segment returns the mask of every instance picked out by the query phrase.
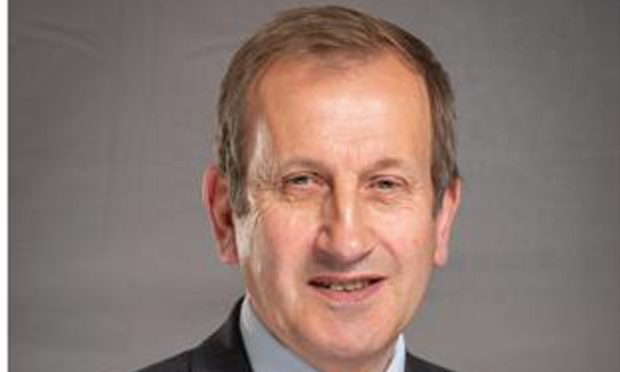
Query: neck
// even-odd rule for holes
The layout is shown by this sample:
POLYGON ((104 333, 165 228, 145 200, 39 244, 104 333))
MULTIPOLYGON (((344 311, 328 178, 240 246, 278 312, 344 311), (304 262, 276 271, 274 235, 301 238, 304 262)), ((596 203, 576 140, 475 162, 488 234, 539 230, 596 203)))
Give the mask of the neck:
POLYGON ((339 372, 343 371, 358 372, 384 372, 388 367, 393 356, 394 352, 393 347, 391 347, 386 350, 383 350, 372 356, 364 358, 355 357, 355 358, 330 359, 320 358, 315 358, 316 360, 304 357, 310 365, 322 372, 339 372))

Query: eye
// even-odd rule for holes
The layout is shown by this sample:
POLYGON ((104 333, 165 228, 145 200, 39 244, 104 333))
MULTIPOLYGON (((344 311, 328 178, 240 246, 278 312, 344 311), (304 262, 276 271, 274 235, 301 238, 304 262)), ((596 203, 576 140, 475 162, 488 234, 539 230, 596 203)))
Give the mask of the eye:
POLYGON ((397 185, 396 183, 391 180, 387 180, 383 179, 385 180, 380 180, 376 182, 376 187, 383 190, 386 190, 395 188, 397 185))
POLYGON ((316 197, 322 195, 325 190, 325 183, 322 177, 315 173, 307 172, 302 173, 296 173, 285 176, 282 180, 281 195, 289 201, 303 201, 312 200, 316 197))
POLYGON ((323 185, 321 177, 316 174, 310 173, 298 173, 285 177, 283 180, 283 191, 287 194, 306 194, 320 189, 323 185))
POLYGON ((395 190, 401 188, 403 183, 399 180, 395 178, 389 177, 379 177, 372 180, 370 187, 378 190, 384 192, 395 190))
POLYGON ((285 182, 288 184, 296 186, 304 186, 308 185, 313 181, 311 175, 307 175, 303 174, 305 175, 296 175, 287 179, 285 182))

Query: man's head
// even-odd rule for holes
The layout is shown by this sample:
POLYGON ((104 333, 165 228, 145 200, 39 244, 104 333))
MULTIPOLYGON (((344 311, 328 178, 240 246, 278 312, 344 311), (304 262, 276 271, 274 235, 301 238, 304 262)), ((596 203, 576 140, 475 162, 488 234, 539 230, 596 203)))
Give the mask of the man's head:
POLYGON ((395 53, 409 68, 423 76, 429 95, 432 119, 432 172, 436 212, 440 205, 440 201, 446 188, 459 177, 455 151, 453 93, 446 73, 429 48, 420 40, 394 24, 351 9, 333 6, 314 8, 302 8, 285 12, 261 29, 240 48, 231 61, 228 71, 222 82, 218 111, 218 168, 229 179, 231 196, 235 212, 242 216, 247 210, 247 199, 245 183, 249 150, 253 140, 252 124, 248 122, 250 114, 251 89, 274 62, 284 57, 291 57, 327 60, 366 60, 388 52, 395 53))
POLYGON ((274 336, 313 366, 325 370, 385 366, 395 339, 412 317, 426 289, 433 265, 442 265, 446 262, 449 233, 460 196, 460 185, 454 157, 452 98, 446 75, 429 50, 419 40, 390 24, 344 8, 330 7, 286 12, 247 42, 237 54, 224 81, 220 103, 220 160, 218 169, 210 169, 204 188, 223 262, 241 265, 250 301, 257 314, 274 336))

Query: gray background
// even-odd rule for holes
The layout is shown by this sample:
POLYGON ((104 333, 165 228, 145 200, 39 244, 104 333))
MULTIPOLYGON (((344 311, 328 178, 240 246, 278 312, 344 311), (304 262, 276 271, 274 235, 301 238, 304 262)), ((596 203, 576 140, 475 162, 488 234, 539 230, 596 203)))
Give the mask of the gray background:
MULTIPOLYGON (((198 343, 220 323, 243 288, 236 271, 218 264, 199 196, 201 170, 212 158, 209 127, 213 121, 217 87, 227 61, 240 42, 276 11, 291 5, 318 3, 303 1, 14 0, 10 2, 10 309, 10 371, 124 371, 134 369, 198 343)), ((366 1, 336 1, 353 5, 401 24, 430 43, 453 76, 459 106, 460 160, 466 183, 463 206, 453 240, 451 262, 436 274, 427 302, 406 334, 412 351, 462 371, 620 371, 620 1, 517 1, 366 1)))

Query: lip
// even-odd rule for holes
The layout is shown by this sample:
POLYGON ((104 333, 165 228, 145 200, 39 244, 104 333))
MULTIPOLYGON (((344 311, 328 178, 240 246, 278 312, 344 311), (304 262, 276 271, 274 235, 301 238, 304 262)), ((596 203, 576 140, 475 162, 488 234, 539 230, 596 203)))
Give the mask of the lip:
POLYGON ((332 304, 341 305, 349 305, 360 304, 371 300, 378 294, 384 283, 386 278, 380 275, 366 274, 361 274, 353 275, 349 274, 347 275, 323 275, 313 276, 307 283, 309 287, 315 291, 324 299, 332 304), (317 285, 317 283, 330 283, 351 282, 354 281, 370 281, 370 284, 363 288, 349 292, 345 291, 336 291, 317 285))

